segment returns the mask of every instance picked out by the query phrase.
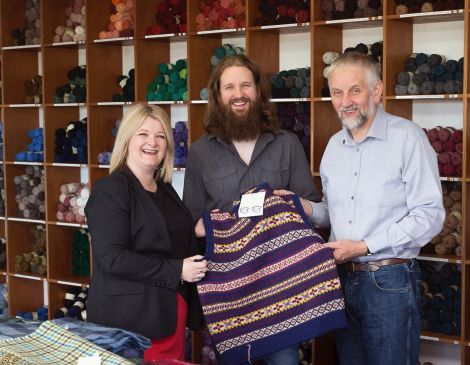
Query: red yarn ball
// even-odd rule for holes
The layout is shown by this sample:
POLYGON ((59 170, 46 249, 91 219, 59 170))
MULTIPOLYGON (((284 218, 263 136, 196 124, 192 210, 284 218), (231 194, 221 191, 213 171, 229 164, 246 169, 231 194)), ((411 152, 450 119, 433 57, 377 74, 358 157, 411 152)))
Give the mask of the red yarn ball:
POLYGON ((160 2, 157 6, 157 12, 160 13, 166 13, 168 11, 168 7, 166 3, 164 2, 160 2))
POLYGON ((280 5, 282 6, 278 6, 277 9, 279 16, 286 16, 288 12, 288 7, 285 5, 280 5))
POLYGON ((178 31, 178 26, 175 24, 169 24, 167 30, 168 33, 177 33, 178 31))
POLYGON ((203 13, 205 17, 208 17, 213 8, 210 6, 205 6, 203 9, 202 13, 203 13))
POLYGON ((295 8, 293 7, 289 7, 287 11, 287 15, 290 17, 295 17, 297 12, 295 8))
POLYGON ((309 21, 309 14, 307 10, 306 9, 302 9, 297 12, 296 18, 297 22, 301 23, 305 23, 309 21))
POLYGON ((151 27, 152 31, 152 33, 150 34, 156 35, 161 34, 163 33, 163 29, 162 27, 158 25, 155 25, 151 27))
POLYGON ((226 9, 223 10, 225 10, 225 14, 226 14, 225 18, 232 17, 236 16, 235 15, 235 9, 234 7, 230 7, 226 9))
POLYGON ((221 18, 218 13, 214 10, 210 12, 208 17, 211 21, 216 22, 217 19, 221 18))

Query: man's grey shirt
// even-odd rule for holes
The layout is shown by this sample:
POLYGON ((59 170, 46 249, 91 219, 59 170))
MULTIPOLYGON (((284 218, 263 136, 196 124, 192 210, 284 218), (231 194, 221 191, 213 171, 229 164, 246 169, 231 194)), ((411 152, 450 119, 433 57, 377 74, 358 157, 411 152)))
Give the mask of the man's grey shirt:
POLYGON ((257 139, 249 165, 242 160, 233 144, 225 142, 214 135, 205 135, 192 144, 188 156, 184 185, 183 200, 191 212, 194 219, 198 219, 204 211, 219 209, 225 211, 231 211, 233 200, 239 200, 241 192, 264 182, 268 183, 272 189, 287 189, 304 198, 315 201, 320 201, 320 196, 314 184, 310 168, 303 149, 296 135, 284 130, 280 130, 274 133, 264 133, 257 139))

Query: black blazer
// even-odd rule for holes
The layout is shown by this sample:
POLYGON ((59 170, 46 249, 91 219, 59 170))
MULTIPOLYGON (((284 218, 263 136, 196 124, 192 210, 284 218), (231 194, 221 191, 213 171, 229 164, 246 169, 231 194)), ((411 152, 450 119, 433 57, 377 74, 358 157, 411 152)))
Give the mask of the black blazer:
MULTIPOLYGON (((161 212, 136 177, 127 166, 100 180, 94 185, 85 209, 90 234, 93 257, 93 268, 87 303, 87 317, 90 322, 116 327, 139 333, 151 339, 166 337, 176 330, 177 304, 177 290, 184 260, 171 258, 171 244, 164 219, 161 212)), ((188 315, 187 327, 198 330, 202 321, 202 311, 195 284, 184 283, 189 286, 188 315)), ((158 182, 158 189, 164 189, 185 212, 181 219, 187 219, 192 222, 191 216, 170 183, 158 182)), ((197 254, 196 242, 194 232, 191 239, 189 256, 197 254)))

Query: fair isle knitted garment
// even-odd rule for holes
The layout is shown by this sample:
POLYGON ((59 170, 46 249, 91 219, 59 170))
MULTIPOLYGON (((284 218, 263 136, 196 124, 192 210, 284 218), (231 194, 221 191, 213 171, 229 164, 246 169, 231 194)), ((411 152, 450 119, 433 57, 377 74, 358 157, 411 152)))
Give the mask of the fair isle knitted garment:
POLYGON ((245 363, 319 335, 325 332, 345 326, 344 302, 334 259, 331 250, 322 245, 323 241, 308 222, 298 197, 294 195, 280 197, 273 195, 268 184, 262 184, 244 193, 266 191, 262 217, 238 218, 238 208, 239 202, 235 202, 232 213, 218 211, 206 213, 203 218, 207 237, 206 256, 209 270, 204 278, 197 286, 206 321, 212 341, 221 357, 230 365, 245 363))

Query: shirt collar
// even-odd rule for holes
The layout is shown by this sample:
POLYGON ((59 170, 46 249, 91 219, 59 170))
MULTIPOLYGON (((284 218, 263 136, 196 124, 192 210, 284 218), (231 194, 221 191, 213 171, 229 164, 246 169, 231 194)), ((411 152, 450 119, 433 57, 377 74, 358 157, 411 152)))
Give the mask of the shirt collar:
MULTIPOLYGON (((258 139, 259 142, 260 140, 264 142, 266 141, 266 143, 273 140, 274 138, 274 134, 279 134, 281 130, 277 130, 272 133, 262 133, 258 139)), ((214 134, 208 133, 207 136, 208 139, 212 140, 214 139, 226 145, 228 145, 225 141, 214 134)))
MULTIPOLYGON (((376 114, 372 124, 371 125, 364 140, 364 141, 369 138, 374 138, 382 140, 386 140, 387 134, 387 115, 383 109, 381 105, 378 105, 376 114)), ((343 144, 352 146, 356 144, 350 132, 347 128, 343 126, 342 130, 343 136, 343 144)))

